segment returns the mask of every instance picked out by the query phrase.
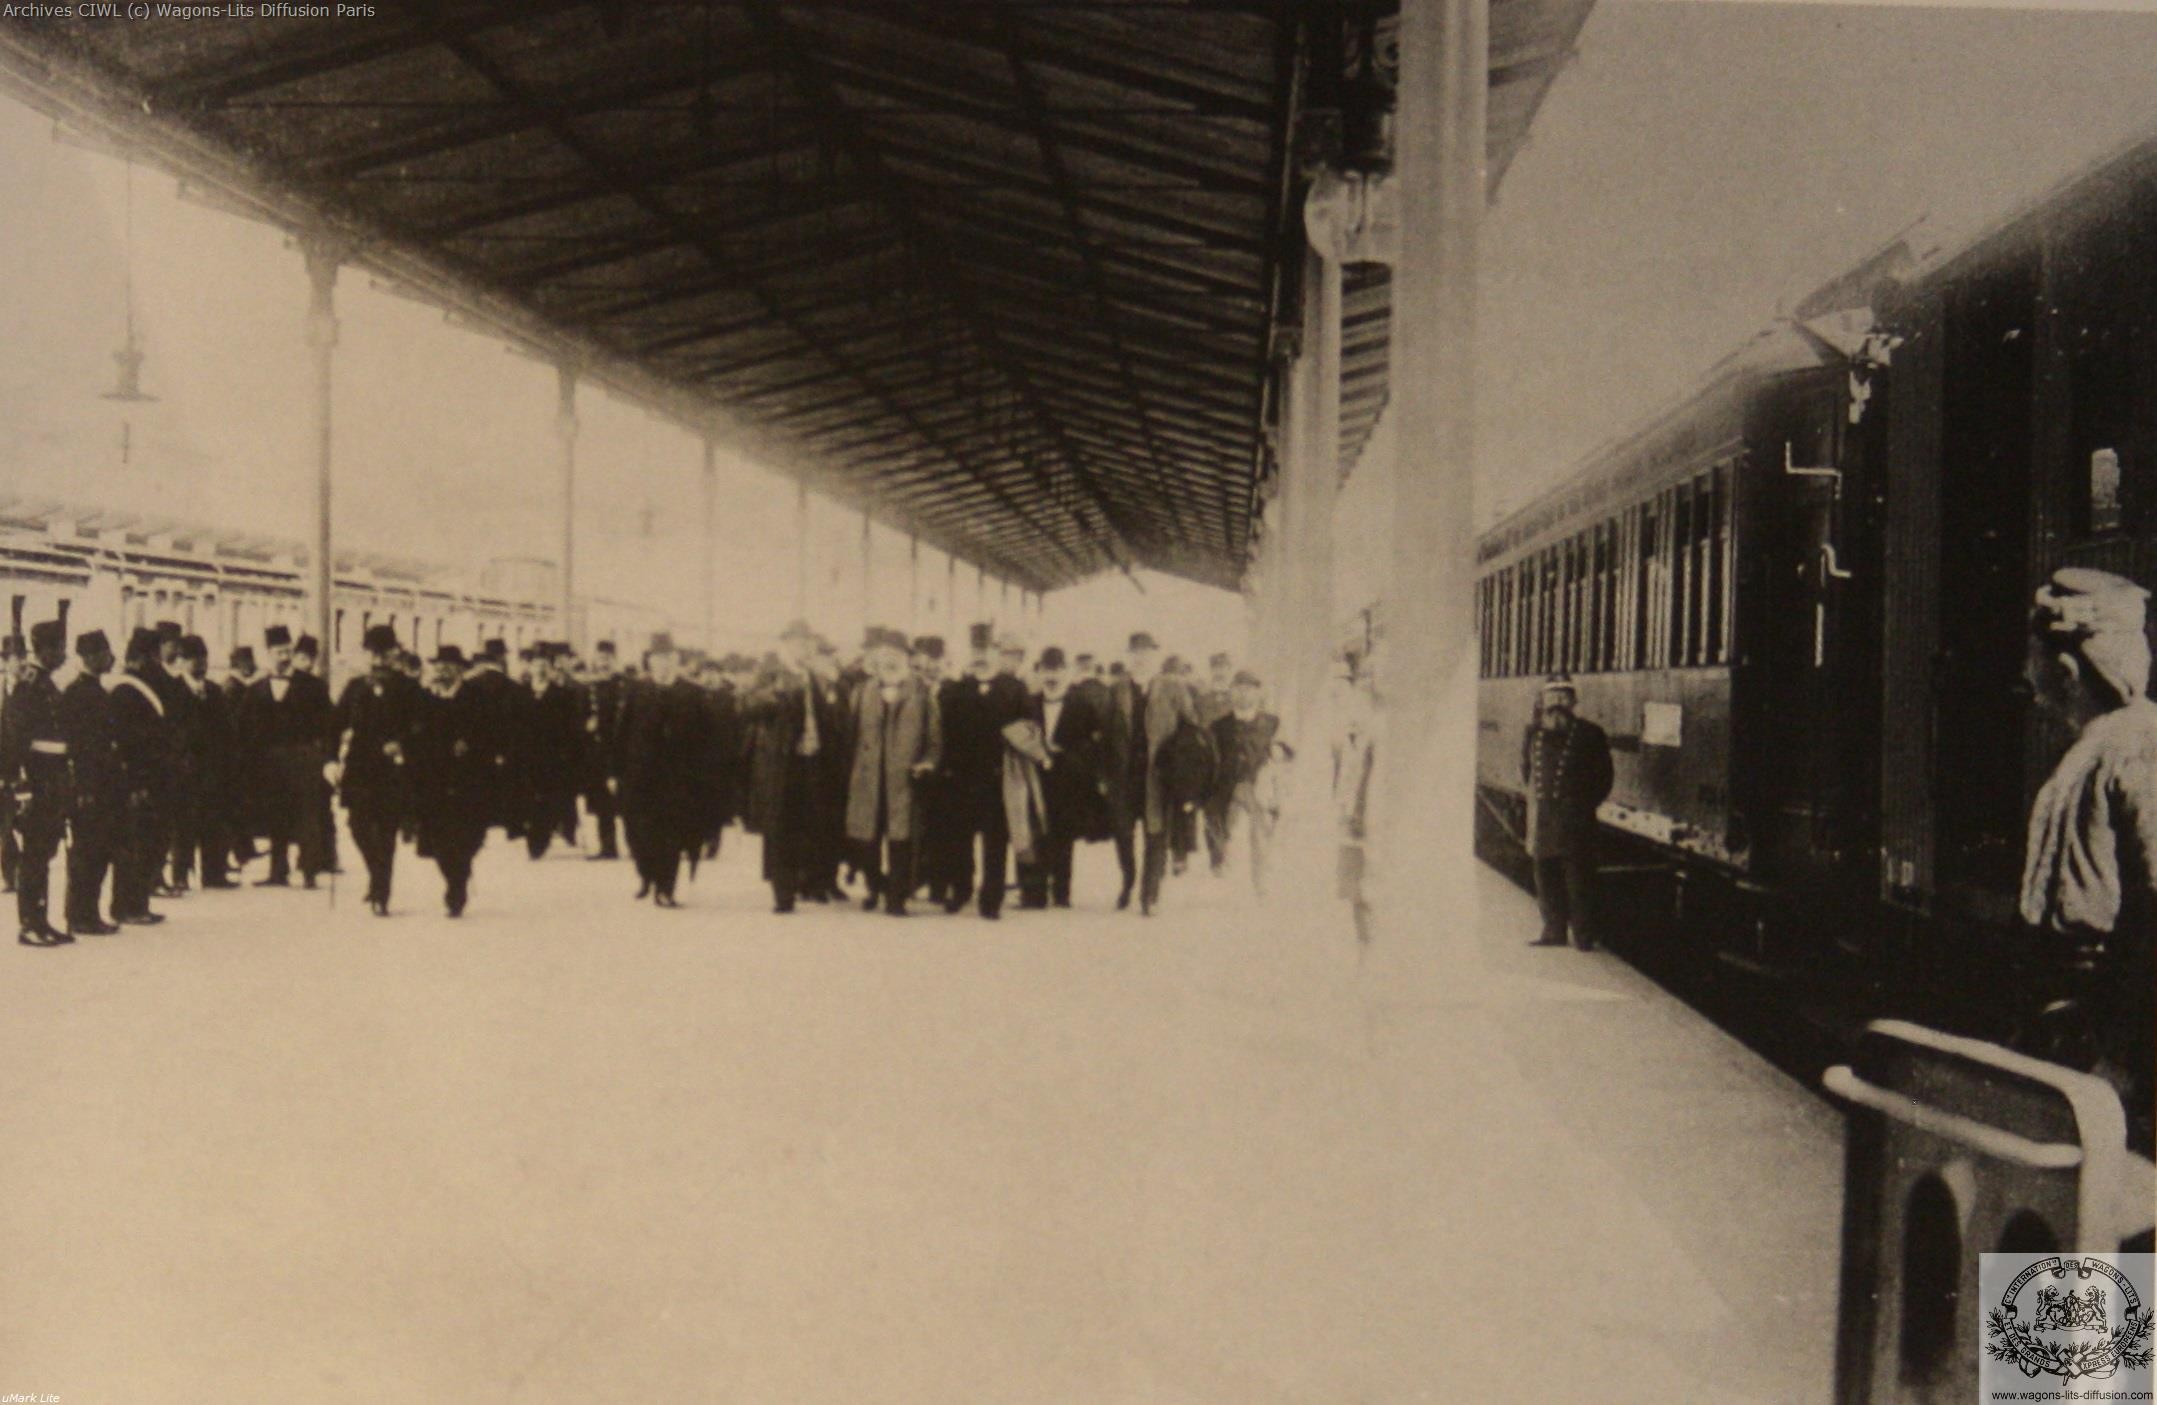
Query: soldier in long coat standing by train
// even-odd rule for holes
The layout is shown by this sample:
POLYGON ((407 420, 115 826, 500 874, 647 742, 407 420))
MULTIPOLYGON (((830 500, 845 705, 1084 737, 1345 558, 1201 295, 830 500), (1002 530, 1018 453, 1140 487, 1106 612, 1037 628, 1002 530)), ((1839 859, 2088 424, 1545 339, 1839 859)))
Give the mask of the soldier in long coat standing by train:
POLYGON ((30 640, 32 658, 0 707, 0 782, 6 785, 12 802, 10 817, 17 841, 15 879, 21 945, 53 948, 74 940, 53 926, 48 911, 50 872, 67 825, 71 794, 69 750, 61 716, 62 696, 52 676, 66 661, 64 628, 57 620, 32 625, 30 640))
POLYGON ((496 793, 496 763, 502 743, 495 734, 501 715, 482 690, 473 690, 464 653, 455 645, 441 645, 432 660, 433 692, 425 699, 418 739, 420 758, 416 787, 418 855, 435 861, 445 881, 445 907, 450 918, 461 917, 467 905, 473 863, 484 842, 496 793))
POLYGON ((649 896, 657 907, 677 907, 676 890, 681 861, 700 852, 709 805, 711 731, 704 691, 679 673, 680 657, 669 634, 654 635, 646 660, 647 677, 632 687, 625 702, 622 723, 621 806, 627 842, 641 878, 637 898, 649 896))
POLYGON ((1596 945, 1594 876, 1597 809, 1612 789, 1614 775, 1607 736, 1599 726, 1577 716, 1577 691, 1568 676, 1551 675, 1542 687, 1536 716, 1524 737, 1521 772, 1528 799, 1526 847, 1532 861, 1543 930, 1533 946, 1564 946, 1569 929, 1574 943, 1585 952, 1596 945))
POLYGON ((237 724, 256 788, 270 845, 270 871, 256 886, 288 886, 295 851, 305 886, 312 889, 329 864, 322 803, 326 743, 331 727, 332 703, 320 678, 295 668, 291 632, 277 624, 265 631, 265 646, 271 660, 270 674, 253 682, 244 696, 237 724))
POLYGON ((385 624, 368 627, 362 645, 370 657, 370 672, 347 683, 337 705, 331 759, 324 776, 338 790, 347 811, 354 844, 359 850, 368 873, 367 903, 376 917, 388 916, 397 839, 412 809, 412 770, 424 723, 425 695, 398 667, 399 646, 394 630, 385 624))

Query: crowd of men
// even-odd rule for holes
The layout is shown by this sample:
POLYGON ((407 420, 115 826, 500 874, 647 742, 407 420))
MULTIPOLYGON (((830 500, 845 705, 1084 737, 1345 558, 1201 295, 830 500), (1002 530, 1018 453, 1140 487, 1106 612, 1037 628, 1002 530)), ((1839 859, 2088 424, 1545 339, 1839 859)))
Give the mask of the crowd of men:
POLYGON ((49 948, 164 920, 151 901, 235 886, 246 864, 268 859, 257 886, 315 885, 339 869, 333 803, 341 803, 374 914, 389 914, 397 852, 406 843, 440 870, 449 915, 466 910, 474 858, 495 829, 537 860, 593 823, 593 861, 632 859, 640 898, 674 908, 682 872, 715 857, 730 825, 759 836, 775 912, 848 899, 903 917, 914 899, 999 919, 1015 876, 1020 908, 1070 907, 1073 852, 1083 842, 1113 843, 1122 879, 1116 907, 1156 911, 1165 877, 1203 847, 1217 873, 1234 835, 1260 888, 1277 804, 1272 782, 1287 754, 1257 677, 1217 654, 1206 679, 1140 632, 1114 664, 971 629, 962 668, 948 675, 944 639, 872 627, 853 658, 797 621, 763 658, 686 652, 659 634, 633 665, 603 641, 588 661, 560 642, 510 654, 498 637, 471 655, 447 645, 424 661, 381 624, 364 631, 368 667, 331 697, 313 638, 270 627, 260 668, 252 646, 233 649, 226 678, 213 680, 205 641, 170 623, 132 630, 119 657, 100 630, 70 642, 57 620, 0 643, 0 875, 17 895, 21 944, 49 948), (50 872, 65 841, 67 897, 59 922, 49 910, 50 872))

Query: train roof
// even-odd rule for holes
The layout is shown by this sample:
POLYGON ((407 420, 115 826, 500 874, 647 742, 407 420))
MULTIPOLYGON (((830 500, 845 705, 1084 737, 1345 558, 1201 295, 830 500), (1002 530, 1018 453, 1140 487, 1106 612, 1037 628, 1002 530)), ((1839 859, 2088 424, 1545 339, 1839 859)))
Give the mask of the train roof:
POLYGON ((1846 366, 1870 320, 1843 312, 1806 322, 1784 318, 1756 333, 1709 368, 1689 390, 1584 457, 1554 485, 1480 534, 1478 557, 1485 562, 1504 556, 1545 536, 1559 524, 1638 486, 1624 481, 1643 457, 1668 457, 1655 451, 1684 439, 1684 429, 1719 412, 1742 388, 1774 376, 1846 366))
POLYGON ((1881 299, 1882 306, 1909 303, 1998 259, 2031 249, 2046 233, 2057 233, 2104 217, 2128 195, 2157 188, 2157 128, 2133 138, 2058 182, 2045 192, 1969 229, 1939 231, 1933 240, 1892 283, 1881 299))

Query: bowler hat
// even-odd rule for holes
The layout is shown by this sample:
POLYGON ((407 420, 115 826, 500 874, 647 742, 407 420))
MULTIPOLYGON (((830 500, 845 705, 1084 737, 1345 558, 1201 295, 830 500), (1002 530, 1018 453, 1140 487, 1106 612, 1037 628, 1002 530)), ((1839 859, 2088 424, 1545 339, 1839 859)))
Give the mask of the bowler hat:
POLYGON ((924 635, 913 640, 913 652, 931 659, 941 660, 945 655, 945 644, 942 636, 924 635))
POLYGON ((265 645, 269 648, 289 647, 292 643, 292 636, 288 627, 281 624, 274 624, 267 627, 264 634, 265 645))
POLYGON ((482 656, 494 661, 500 661, 507 658, 507 643, 500 635, 482 641, 479 652, 482 656))
POLYGON ((1060 647, 1048 646, 1043 649, 1038 660, 1038 667, 1044 670, 1060 670, 1067 666, 1066 654, 1060 647))
POLYGON ((387 624, 376 624, 368 627, 363 634, 363 650, 371 655, 396 652, 400 647, 394 627, 387 624))
POLYGON ((452 664, 462 667, 467 661, 461 648, 453 644, 441 644, 438 648, 431 662, 438 664, 452 664))
POLYGON ((30 632, 30 643, 32 648, 41 653, 50 650, 65 649, 65 627, 58 619, 34 624, 30 632))
POLYGON ((1139 631, 1131 634, 1128 641, 1128 650, 1133 651, 1158 649, 1158 643, 1150 633, 1143 631, 1139 631))
POLYGON ((616 652, 616 647, 612 639, 604 639, 595 644, 595 652, 612 657, 616 652))

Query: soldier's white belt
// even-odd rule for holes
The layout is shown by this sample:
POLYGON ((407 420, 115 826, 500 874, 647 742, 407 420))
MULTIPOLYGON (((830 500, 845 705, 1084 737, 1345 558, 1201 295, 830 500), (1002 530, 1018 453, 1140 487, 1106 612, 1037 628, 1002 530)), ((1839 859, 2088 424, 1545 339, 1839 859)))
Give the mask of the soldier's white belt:
POLYGON ((65 741, 53 740, 33 740, 30 745, 31 751, 35 753, 60 756, 68 755, 68 745, 65 741))

